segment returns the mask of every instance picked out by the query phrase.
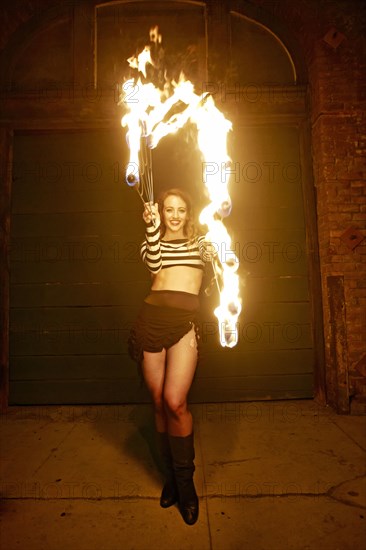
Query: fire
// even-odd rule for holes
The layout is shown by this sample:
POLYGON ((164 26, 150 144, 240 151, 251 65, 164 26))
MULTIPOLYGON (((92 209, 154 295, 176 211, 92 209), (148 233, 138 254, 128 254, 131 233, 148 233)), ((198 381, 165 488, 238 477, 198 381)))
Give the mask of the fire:
MULTIPOLYGON (((187 123, 195 124, 197 131, 197 139, 203 162, 203 179, 210 202, 201 212, 199 220, 201 224, 207 226, 206 240, 211 243, 216 253, 213 254, 212 263, 220 296, 219 306, 214 310, 218 320, 221 346, 232 347, 238 343, 237 325, 241 309, 241 301, 239 293, 239 277, 237 273, 239 261, 233 250, 231 239, 222 220, 231 212, 231 202, 228 188, 229 180, 228 173, 218 169, 206 173, 204 167, 215 165, 220 167, 229 166, 230 160, 227 150, 227 137, 232 125, 218 109, 209 93, 197 94, 193 84, 181 74, 178 81, 167 82, 163 89, 155 87, 151 82, 147 82, 147 64, 154 65, 151 55, 150 47, 146 46, 139 55, 128 59, 128 64, 144 76, 144 83, 141 78, 128 80, 124 83, 121 101, 127 108, 127 112, 123 117, 121 122, 123 127, 128 127, 127 136, 130 152, 130 157, 126 172, 126 180, 129 185, 140 185, 139 157, 141 140, 145 138, 148 148, 155 148, 164 136, 175 133, 187 123)), ((161 37, 156 26, 150 32, 150 41, 161 44, 161 37)))

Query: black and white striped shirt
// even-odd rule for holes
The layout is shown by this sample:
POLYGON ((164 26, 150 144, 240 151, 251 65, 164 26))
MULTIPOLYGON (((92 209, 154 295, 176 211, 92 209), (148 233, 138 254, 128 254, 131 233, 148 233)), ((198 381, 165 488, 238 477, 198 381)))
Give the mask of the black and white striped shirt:
POLYGON ((146 239, 141 246, 141 256, 150 271, 155 274, 162 269, 177 266, 185 266, 200 269, 204 269, 205 263, 211 261, 211 255, 207 253, 205 237, 199 236, 193 239, 180 239, 169 241, 160 240, 160 228, 149 224, 146 229, 146 239))

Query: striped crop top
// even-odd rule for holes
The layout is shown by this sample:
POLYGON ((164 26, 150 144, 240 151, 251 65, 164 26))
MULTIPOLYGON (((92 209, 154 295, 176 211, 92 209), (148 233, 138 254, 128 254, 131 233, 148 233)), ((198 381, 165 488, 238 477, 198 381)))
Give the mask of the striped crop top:
POLYGON ((211 261, 211 255, 206 252, 205 242, 205 236, 199 236, 193 240, 181 239, 166 241, 160 239, 160 229, 148 224, 146 231, 146 239, 141 246, 141 256, 151 273, 156 274, 162 269, 175 266, 184 266, 201 269, 204 269, 205 263, 211 261))

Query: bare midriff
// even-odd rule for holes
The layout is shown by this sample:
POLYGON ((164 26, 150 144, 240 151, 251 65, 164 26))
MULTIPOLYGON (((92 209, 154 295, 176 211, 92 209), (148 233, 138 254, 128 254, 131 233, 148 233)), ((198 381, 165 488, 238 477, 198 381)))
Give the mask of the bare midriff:
POLYGON ((200 290, 203 276, 203 270, 185 266, 175 266, 163 269, 155 275, 152 283, 151 290, 174 290, 198 295, 200 290))

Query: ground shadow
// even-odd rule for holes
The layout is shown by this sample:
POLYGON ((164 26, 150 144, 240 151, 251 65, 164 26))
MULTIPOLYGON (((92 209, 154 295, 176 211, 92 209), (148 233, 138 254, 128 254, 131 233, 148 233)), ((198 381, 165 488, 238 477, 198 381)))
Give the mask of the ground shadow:
POLYGON ((159 484, 162 479, 162 466, 155 442, 155 429, 152 408, 150 404, 138 404, 134 405, 112 405, 100 407, 100 421, 95 423, 95 428, 99 433, 102 438, 110 443, 116 448, 120 450, 121 458, 121 462, 125 456, 128 461, 138 465, 139 470, 143 469, 151 479, 159 484))

